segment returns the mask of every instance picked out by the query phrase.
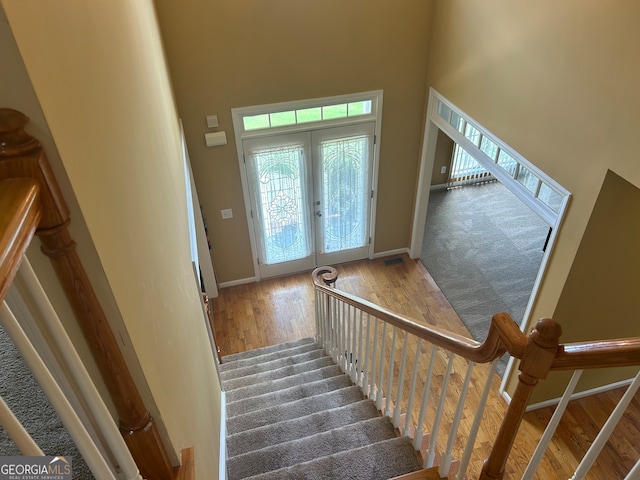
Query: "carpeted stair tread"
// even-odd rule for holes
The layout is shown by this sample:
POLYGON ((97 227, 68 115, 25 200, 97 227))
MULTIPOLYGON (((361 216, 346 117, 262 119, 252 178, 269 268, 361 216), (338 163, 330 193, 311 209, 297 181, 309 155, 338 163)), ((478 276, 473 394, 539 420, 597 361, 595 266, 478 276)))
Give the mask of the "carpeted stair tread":
POLYGON ((270 353, 289 349, 308 344, 316 343, 313 338, 305 338, 296 340, 247 351, 226 355, 222 357, 223 366, 226 366, 226 364, 237 360, 241 360, 255 357, 270 353))
POLYGON ((220 375, 222 382, 239 377, 265 372, 286 366, 304 362, 322 357, 326 355, 322 349, 314 349, 314 350, 296 355, 275 359, 267 362, 252 364, 238 368, 221 371, 221 375, 220 375))
POLYGON ((278 405, 292 402, 317 395, 352 386, 351 379, 345 374, 325 379, 294 386, 277 391, 247 398, 233 402, 227 402, 227 415, 229 419, 235 416, 262 409, 266 406, 271 405, 278 405))
POLYGON ((275 423, 300 416, 304 416, 363 400, 363 395, 359 388, 355 386, 349 387, 284 404, 269 406, 265 408, 244 414, 238 415, 227 419, 227 430, 229 435, 275 423))
POLYGON ((262 395, 295 386, 339 376, 344 374, 338 365, 330 365, 325 367, 302 372, 295 375, 290 375, 280 379, 264 381, 226 392, 227 403, 232 403, 240 400, 262 395))
POLYGON ((221 372, 228 372, 235 369, 239 369, 243 367, 254 365, 258 363, 265 363, 284 358, 292 357, 312 351, 320 349, 321 347, 314 343, 309 343, 283 350, 279 350, 261 355, 243 359, 234 360, 234 361, 220 364, 222 365, 221 372))
POLYGON ((284 468, 323 457, 381 442, 385 440, 396 438, 396 433, 393 425, 388 417, 377 417, 324 432, 315 435, 276 445, 234 457, 227 461, 228 479, 233 480, 240 479, 266 472, 284 468))
POLYGON ((249 477, 250 480, 334 480, 338 479, 361 480, 385 480, 421 469, 422 467, 410 440, 406 437, 387 440, 366 446, 315 459, 310 461, 249 477))
POLYGON ((330 366, 335 366, 333 359, 328 356, 323 356, 306 362, 298 363, 263 372, 243 376, 226 380, 223 383, 223 387, 227 394, 229 400, 229 393, 235 390, 249 386, 276 380, 301 373, 318 369, 330 366))
POLYGON ((227 441, 227 447, 229 458, 278 444, 309 436, 379 416, 375 403, 371 400, 363 400, 340 407, 305 416, 290 419, 273 424, 228 436, 227 441))

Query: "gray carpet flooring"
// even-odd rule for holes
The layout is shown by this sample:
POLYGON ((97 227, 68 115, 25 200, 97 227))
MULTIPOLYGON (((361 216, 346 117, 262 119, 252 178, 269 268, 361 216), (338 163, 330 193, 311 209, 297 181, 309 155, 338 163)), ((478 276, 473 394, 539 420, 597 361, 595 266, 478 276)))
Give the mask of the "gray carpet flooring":
MULTIPOLYGON (((0 323, 0 394, 14 414, 18 418, 34 440, 45 454, 51 456, 64 456, 72 459, 73 478, 85 480, 94 478, 78 451, 76 446, 59 417, 6 332, 0 323)), ((0 456, 17 456, 21 454, 14 442, 7 434, 5 430, 0 425, 0 456)))
POLYGON ((361 392, 311 338, 224 357, 221 367, 221 378, 227 397, 227 473, 229 480, 248 478, 253 480, 280 479, 308 479, 327 480, 340 479, 383 480, 421 469, 421 463, 408 438, 399 438, 389 418, 381 416, 373 402, 364 398, 361 392))
MULTIPOLYGON (((481 341, 486 338, 492 314, 503 311, 507 312, 518 325, 522 321, 543 256, 543 248, 549 227, 503 185, 496 182, 433 191, 430 196, 421 260, 475 339, 481 341)), ((506 363, 503 358, 497 371, 502 375, 506 363)))

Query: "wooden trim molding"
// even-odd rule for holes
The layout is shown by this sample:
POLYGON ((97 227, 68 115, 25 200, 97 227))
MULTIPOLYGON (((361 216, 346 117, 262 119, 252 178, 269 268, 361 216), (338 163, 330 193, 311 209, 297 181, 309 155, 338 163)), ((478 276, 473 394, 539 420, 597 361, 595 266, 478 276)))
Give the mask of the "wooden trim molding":
POLYGON ((22 113, 9 109, 0 109, 0 180, 26 178, 37 184, 41 192, 42 212, 35 232, 41 239, 43 253, 49 257, 103 377, 117 411, 119 419, 119 427, 137 465, 143 477, 150 480, 171 480, 174 474, 168 456, 150 412, 146 408, 131 375, 101 306, 76 251, 76 245, 67 228, 70 221, 68 209, 39 142, 24 131, 28 118, 22 113))

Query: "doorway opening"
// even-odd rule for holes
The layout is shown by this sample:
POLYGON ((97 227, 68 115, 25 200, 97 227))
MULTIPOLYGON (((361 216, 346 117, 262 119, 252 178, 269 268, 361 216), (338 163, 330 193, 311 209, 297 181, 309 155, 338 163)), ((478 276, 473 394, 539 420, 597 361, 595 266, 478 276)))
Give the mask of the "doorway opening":
POLYGON ((288 274, 311 269, 319 265, 334 264, 372 257, 373 251, 378 155, 378 143, 382 102, 382 91, 352 95, 237 109, 232 109, 247 217, 252 243, 256 279, 288 274))
MULTIPOLYGON (((506 200, 507 207, 526 206, 524 213, 532 218, 526 228, 537 224, 536 233, 531 238, 543 237, 542 241, 535 240, 532 245, 523 246, 528 255, 539 264, 525 307, 517 313, 509 312, 521 328, 525 328, 548 259, 570 197, 568 191, 461 110, 432 89, 430 93, 416 205, 410 254, 412 258, 421 258, 425 239, 425 227, 429 222, 427 212, 433 213, 441 191, 434 193, 432 206, 430 198, 432 183, 441 184, 443 188, 456 188, 449 193, 470 192, 480 195, 471 198, 463 213, 456 219, 460 222, 454 235, 445 235, 445 241, 453 242, 455 236, 463 243, 461 253, 456 254, 456 261, 465 261, 464 257, 475 256, 474 260, 487 255, 493 250, 497 259, 508 259, 512 254, 506 252, 509 240, 504 237, 480 248, 481 241, 489 234, 499 233, 500 228, 497 224, 492 227, 491 222, 500 221, 508 231, 508 219, 497 217, 513 215, 490 210, 482 222, 480 208, 489 196, 487 192, 494 186, 498 188, 502 200, 506 200), (489 228, 475 243, 471 233, 465 237, 465 231, 475 222, 489 228), (443 153, 443 144, 449 144, 448 161, 454 160, 453 164, 441 165, 436 162, 448 153, 443 153), (483 186, 464 186, 475 182, 483 186)), ((461 281, 469 289, 486 287, 487 280, 467 274, 461 281)), ((473 310, 477 307, 468 303, 461 307, 473 310)), ((454 266, 449 265, 443 270, 451 272, 454 266)), ((446 220, 455 220, 449 212, 446 220)), ((490 321, 490 315, 486 315, 486 327, 490 321)), ((504 268, 515 269, 517 263, 504 268)), ((448 255, 441 252, 439 260, 448 255)))

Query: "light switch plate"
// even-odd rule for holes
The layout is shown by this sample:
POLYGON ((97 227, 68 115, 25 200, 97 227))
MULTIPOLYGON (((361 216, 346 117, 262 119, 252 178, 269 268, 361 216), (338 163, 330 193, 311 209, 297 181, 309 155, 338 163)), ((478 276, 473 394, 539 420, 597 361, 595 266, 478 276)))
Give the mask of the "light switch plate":
POLYGON ((225 209, 221 210, 221 215, 222 219, 229 219, 233 218, 233 214, 232 209, 225 209))

